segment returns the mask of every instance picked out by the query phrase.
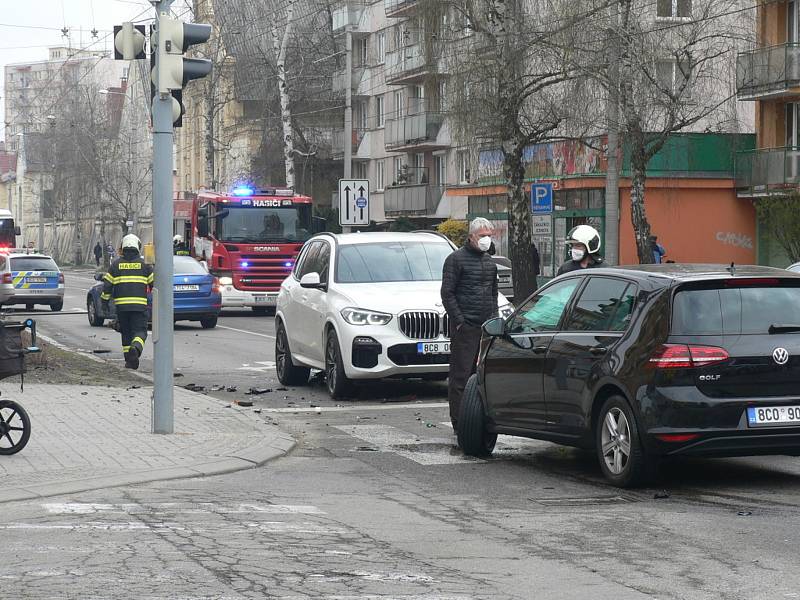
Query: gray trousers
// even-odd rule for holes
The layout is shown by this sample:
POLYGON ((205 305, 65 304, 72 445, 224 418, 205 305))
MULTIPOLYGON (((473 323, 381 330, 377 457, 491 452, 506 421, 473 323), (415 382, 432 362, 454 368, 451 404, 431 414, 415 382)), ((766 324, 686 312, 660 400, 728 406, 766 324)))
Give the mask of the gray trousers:
POLYGON ((449 368, 448 391, 448 400, 451 420, 455 429, 457 425, 462 398, 466 383, 470 376, 474 372, 479 350, 481 335, 481 327, 464 323, 459 330, 453 330, 451 334, 451 351, 449 368))

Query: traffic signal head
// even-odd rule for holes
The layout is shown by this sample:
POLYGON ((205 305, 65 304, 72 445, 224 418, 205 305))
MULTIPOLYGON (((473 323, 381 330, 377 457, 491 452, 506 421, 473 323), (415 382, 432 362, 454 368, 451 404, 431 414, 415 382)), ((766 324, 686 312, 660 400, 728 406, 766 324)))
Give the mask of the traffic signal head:
POLYGON ((145 25, 134 25, 130 22, 126 22, 121 26, 114 26, 114 58, 117 60, 126 60, 145 59, 144 47, 145 43, 145 25))
POLYGON ((211 26, 206 24, 192 24, 169 18, 165 15, 160 15, 158 22, 157 46, 158 60, 158 72, 157 91, 161 93, 168 93, 172 90, 182 89, 187 82, 193 79, 202 78, 211 72, 212 64, 210 60, 204 59, 184 58, 182 55, 190 46, 206 42, 210 37, 212 30, 211 26))

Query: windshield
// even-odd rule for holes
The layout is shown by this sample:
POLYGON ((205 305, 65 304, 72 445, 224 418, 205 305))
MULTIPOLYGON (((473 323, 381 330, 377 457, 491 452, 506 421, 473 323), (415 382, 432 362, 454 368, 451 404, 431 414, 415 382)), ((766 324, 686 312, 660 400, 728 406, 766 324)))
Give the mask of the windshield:
POLYGON ((188 257, 174 257, 173 261, 174 265, 174 274, 178 275, 193 274, 204 275, 208 273, 204 267, 195 259, 188 257))
POLYGON ((221 241, 247 243, 257 243, 304 242, 311 237, 311 205, 302 205, 292 207, 278 208, 225 207, 217 213, 216 237, 221 241))
POLYGON ((388 242, 384 243, 356 244, 343 246, 338 251, 336 281, 342 283, 359 283, 417 281, 439 281, 442 277, 443 262, 453 250, 447 243, 417 242, 388 242))
POLYGON ((678 335, 767 334, 771 325, 778 323, 800 324, 800 287, 779 286, 759 287, 758 286, 727 289, 713 289, 680 291, 676 294, 673 305, 673 315, 672 332, 678 335))
POLYGON ((25 257, 11 258, 10 263, 10 271, 58 271, 58 267, 52 258, 46 257, 29 257, 25 257))

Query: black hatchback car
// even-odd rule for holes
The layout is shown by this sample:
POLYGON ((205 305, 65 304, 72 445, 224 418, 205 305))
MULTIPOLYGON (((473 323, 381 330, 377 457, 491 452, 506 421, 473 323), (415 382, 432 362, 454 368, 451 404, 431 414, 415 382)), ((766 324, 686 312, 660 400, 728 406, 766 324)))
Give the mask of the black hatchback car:
POLYGON ((490 455, 498 433, 541 439, 596 450, 604 476, 616 486, 633 486, 652 476, 660 458, 679 455, 734 456, 769 454, 800 455, 800 274, 766 267, 668 264, 583 270, 558 277, 529 297, 507 320, 497 318, 484 323, 477 372, 466 385, 459 422, 459 443, 468 455, 490 455))

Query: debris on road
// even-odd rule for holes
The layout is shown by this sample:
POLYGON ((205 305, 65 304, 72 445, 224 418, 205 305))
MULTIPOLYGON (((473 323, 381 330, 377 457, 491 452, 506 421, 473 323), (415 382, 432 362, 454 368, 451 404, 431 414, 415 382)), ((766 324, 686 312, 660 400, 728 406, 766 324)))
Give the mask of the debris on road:
POLYGON ((106 349, 96 349, 92 350, 93 355, 94 354, 104 354, 111 353, 111 351, 106 349))
POLYGON ((237 386, 228 386, 225 391, 228 392, 232 393, 237 391, 237 386))
POLYGON ((192 383, 190 383, 181 387, 190 391, 202 393, 206 390, 205 386, 200 385, 192 383))
POLYGON ((253 406, 253 402, 249 400, 242 400, 238 399, 234 401, 237 405, 244 407, 251 407, 253 406))
POLYGON ((251 387, 247 393, 246 391, 246 395, 260 395, 272 392, 272 388, 265 388, 251 387))
POLYGON ((653 497, 655 499, 665 499, 670 498, 670 493, 665 490, 661 490, 663 491, 657 492, 655 493, 653 497))

